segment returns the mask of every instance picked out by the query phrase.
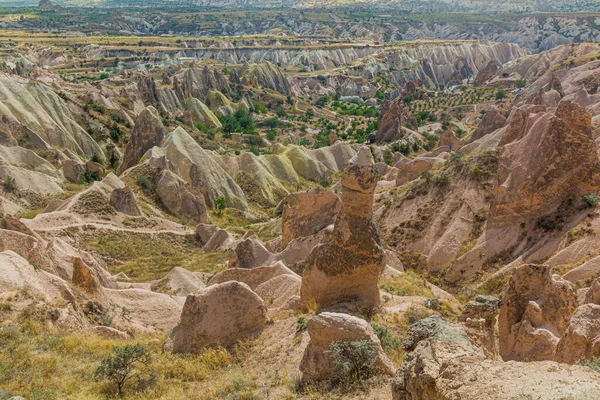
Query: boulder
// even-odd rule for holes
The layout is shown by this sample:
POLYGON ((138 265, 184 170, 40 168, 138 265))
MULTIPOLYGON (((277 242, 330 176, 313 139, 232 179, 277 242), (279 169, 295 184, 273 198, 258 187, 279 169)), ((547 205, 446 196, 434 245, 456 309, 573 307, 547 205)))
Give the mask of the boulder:
POLYGON ((577 293, 571 283, 557 276, 553 276, 549 266, 527 264, 513 270, 506 288, 502 294, 499 318, 499 341, 500 355, 504 360, 533 361, 549 360, 553 359, 555 350, 559 340, 567 329, 571 318, 577 306, 577 293))
POLYGON ((136 198, 130 186, 124 186, 126 187, 114 189, 111 194, 110 199, 110 204, 113 208, 119 212, 123 213, 130 216, 138 216, 142 215, 141 211, 137 205, 136 198))
POLYGON ((453 151, 458 151, 462 146, 460 140, 455 136, 454 132, 446 127, 444 127, 439 139, 438 143, 438 147, 442 147, 446 146, 453 151))
POLYGON ((227 346, 234 344, 239 340, 259 335, 266 323, 266 308, 262 299, 245 284, 234 281, 230 281, 220 284, 212 285, 194 295, 188 295, 184 305, 179 324, 174 329, 169 339, 174 353, 197 353, 206 347, 227 346))
POLYGON ((106 339, 129 340, 130 336, 127 333, 111 327, 105 326, 94 326, 91 330, 95 335, 106 339))
POLYGON ((86 171, 89 175, 100 180, 104 178, 105 174, 105 168, 99 163, 92 161, 88 161, 85 165, 86 171))
POLYGON ((272 265, 250 269, 238 268, 229 268, 217 274, 209 281, 209 285, 213 285, 233 280, 245 283, 264 300, 268 308, 279 307, 283 306, 293 297, 299 295, 301 282, 301 278, 282 263, 282 262, 278 262, 272 265))
POLYGON ((196 190, 176 175, 170 171, 164 171, 162 176, 157 185, 156 191, 160 200, 170 212, 188 222, 197 223, 208 223, 208 216, 204 199, 203 194, 196 190))
POLYGON ((309 236, 329 225, 335 220, 341 208, 341 202, 338 196, 332 190, 316 189, 311 189, 304 192, 295 193, 288 196, 282 201, 281 214, 282 212, 281 243, 281 249, 285 248, 289 242, 299 237, 309 236))
POLYGON ((373 199, 378 177, 369 148, 364 146, 348 164, 341 179, 342 191, 342 209, 336 220, 329 242, 321 244, 315 248, 307 259, 303 275, 301 296, 304 306, 314 302, 321 307, 347 302, 356 302, 368 308, 377 306, 380 301, 378 282, 383 269, 384 254, 377 226, 373 219, 373 199))
POLYGON ((258 237, 254 236, 246 238, 239 241, 230 254, 229 261, 229 268, 254 268, 274 263, 275 258, 274 255, 268 251, 258 237))
POLYGON ((166 134, 166 130, 158 112, 153 106, 147 106, 136 118, 134 127, 129 141, 125 150, 123 160, 118 170, 119 174, 138 163, 141 157, 154 146, 160 146, 166 134))
POLYGON ((342 380, 345 376, 335 376, 340 372, 335 369, 331 353, 331 344, 345 342, 368 341, 373 343, 377 349, 377 354, 374 366, 381 373, 393 375, 395 369, 382 350, 379 339, 370 324, 361 318, 341 313, 324 312, 315 316, 309 321, 307 330, 311 340, 305 350, 300 366, 303 381, 337 378, 342 380))
POLYGON ((180 267, 174 267, 164 278, 153 281, 150 287, 152 291, 164 292, 168 294, 183 296, 196 293, 198 290, 202 289, 206 286, 201 276, 200 275, 180 267))
POLYGON ((86 167, 85 164, 79 161, 70 159, 62 161, 62 168, 63 174, 67 180, 73 183, 80 183, 86 171, 86 167))
POLYGON ((556 349, 555 359, 557 362, 573 364, 578 361, 586 359, 590 360, 600 356, 600 305, 594 304, 585 304, 577 308, 570 321, 568 327, 559 342, 556 349))
POLYGON ((195 230, 196 237, 201 247, 205 245, 220 228, 218 226, 210 224, 198 224, 195 230))

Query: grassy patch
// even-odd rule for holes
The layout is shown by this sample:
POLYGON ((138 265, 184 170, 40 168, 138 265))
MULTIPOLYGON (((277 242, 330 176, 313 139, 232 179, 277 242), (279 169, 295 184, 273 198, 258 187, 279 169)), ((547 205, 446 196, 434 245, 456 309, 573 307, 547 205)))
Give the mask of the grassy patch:
POLYGON ((184 398, 213 399, 224 393, 235 396, 247 393, 252 383, 244 374, 236 356, 221 348, 208 349, 197 355, 180 355, 163 352, 162 345, 167 337, 141 337, 127 341, 103 339, 90 334, 64 333, 48 329, 42 320, 30 315, 17 317, 21 326, 13 325, 0 330, 0 386, 8 393, 34 399, 98 399, 115 398, 114 386, 94 380, 94 372, 101 360, 110 354, 114 346, 139 343, 150 351, 151 361, 147 367, 156 374, 156 382, 145 391, 134 394, 136 388, 129 388, 127 398, 145 399, 168 398, 184 398), (206 385, 206 390, 198 390, 198 385, 206 385))
POLYGON ((224 253, 205 253, 199 248, 193 235, 180 235, 168 233, 152 234, 114 231, 99 231, 93 228, 90 232, 86 231, 75 235, 78 246, 85 250, 97 253, 108 262, 111 273, 125 272, 134 282, 146 282, 162 278, 175 267, 181 267, 192 271, 214 273, 219 272, 223 267, 217 267, 228 259, 224 253))
POLYGON ((432 292, 426 284, 426 280, 414 271, 409 270, 398 276, 386 278, 382 278, 380 285, 381 289, 391 294, 401 296, 413 296, 434 297, 432 292))

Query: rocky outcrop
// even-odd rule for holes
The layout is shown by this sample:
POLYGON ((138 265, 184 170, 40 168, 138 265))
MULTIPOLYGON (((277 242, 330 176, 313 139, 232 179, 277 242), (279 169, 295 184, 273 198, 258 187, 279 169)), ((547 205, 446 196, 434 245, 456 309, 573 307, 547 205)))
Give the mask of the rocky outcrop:
POLYGON ((196 294, 188 296, 184 305, 180 321, 171 334, 167 346, 177 353, 197 353, 206 347, 229 346, 240 340, 259 335, 266 323, 266 310, 263 300, 244 283, 229 281, 224 283, 210 286, 196 294))
POLYGON ((287 267, 281 261, 271 265, 249 269, 239 268, 229 268, 217 274, 209 281, 209 285, 214 285, 233 280, 245 283, 257 294, 265 301, 265 305, 270 309, 275 308, 296 308, 300 290, 301 278, 287 267))
POLYGON ((346 379, 334 366, 331 349, 332 344, 336 343, 366 341, 373 343, 377 350, 377 354, 373 367, 381 373, 393 375, 395 369, 382 350, 379 339, 368 322, 360 318, 346 314, 323 312, 312 318, 308 323, 308 333, 311 339, 305 350, 300 366, 303 381, 326 379, 346 379))
POLYGON ((478 72, 474 80, 473 84, 476 86, 481 86, 497 72, 499 68, 495 60, 491 60, 485 67, 478 72))
POLYGON ((114 189, 111 194, 109 203, 115 210, 124 214, 131 216, 140 216, 141 212, 138 206, 135 196, 130 186, 124 186, 126 187, 114 189))
POLYGON ((126 148, 124 157, 118 171, 120 173, 137 164, 143 155, 154 146, 160 146, 165 137, 166 131, 158 112, 153 106, 149 106, 137 116, 131 136, 126 148))
POLYGON ((100 283, 98 279, 94 274, 91 268, 79 257, 73 257, 72 260, 73 267, 72 282, 90 294, 98 294, 101 289, 100 283))
POLYGON ((497 317, 499 312, 500 302, 498 298, 491 296, 477 296, 475 300, 470 301, 466 304, 462 313, 460 319, 470 339, 477 346, 482 349, 488 358, 496 358, 498 354, 495 329, 497 317))
POLYGON ((541 210, 550 215, 567 199, 580 199, 583 195, 593 192, 599 192, 600 186, 596 171, 596 167, 598 160, 597 149, 591 135, 591 116, 579 105, 563 100, 554 113, 548 112, 537 113, 531 118, 522 137, 505 144, 499 160, 498 175, 498 184, 494 193, 495 198, 490 211, 490 223, 495 226, 536 220, 541 210))
POLYGON ((89 157, 96 153, 101 157, 105 156, 103 151, 97 143, 83 129, 76 121, 66 102, 47 86, 44 84, 8 74, 0 73, 0 120, 4 121, 6 126, 12 127, 10 133, 19 137, 23 136, 34 148, 49 150, 54 146, 58 148, 70 150, 79 155, 89 157))
POLYGON ((164 172, 156 187, 156 191, 159 198, 162 203, 170 212, 188 222, 197 223, 208 223, 208 215, 203 195, 199 190, 194 188, 169 170, 164 172))
POLYGON ((290 84, 282 71, 270 62, 266 61, 259 63, 248 63, 243 66, 239 72, 240 80, 242 84, 263 88, 269 88, 286 95, 290 93, 291 89, 290 84))
POLYGON ((377 226, 373 220, 373 206, 374 190, 379 178, 368 147, 362 147, 355 159, 349 162, 341 179, 342 191, 342 209, 336 220, 330 242, 322 244, 316 247, 306 261, 303 277, 301 295, 302 303, 306 305, 313 302, 322 307, 326 307, 338 303, 355 301, 367 307, 376 307, 380 302, 378 284, 383 266, 383 252, 377 226))
POLYGON ((600 356, 600 305, 596 304, 584 304, 577 308, 570 321, 567 329, 557 345, 555 359, 557 362, 573 364, 584 359, 590 360, 600 356))
POLYGON ((411 116, 410 111, 406 104, 399 98, 396 100, 386 103, 380 112, 379 119, 379 127, 376 136, 376 143, 392 142, 403 137, 403 129, 408 124, 412 127, 417 126, 416 122, 411 116))
POLYGON ((258 237, 252 236, 245 239, 240 240, 230 253, 229 264, 229 268, 254 268, 274 263, 274 256, 265 247, 258 237))
POLYGON ((199 188, 204 193, 206 204, 211 207, 215 207, 215 200, 219 197, 225 197, 228 207, 244 210, 248 207, 244 193, 241 189, 233 180, 202 148, 186 131, 179 127, 172 132, 165 141, 164 149, 168 159, 177 166, 182 177, 195 188, 199 188))
POLYGON ((476 129, 471 136, 469 140, 471 142, 480 139, 485 136, 503 127, 506 122, 506 117, 495 107, 491 107, 484 115, 476 129))
POLYGON ((559 340, 568 328, 570 320, 577 306, 577 295, 572 283, 553 275, 549 266, 527 264, 516 269, 512 272, 507 286, 501 297, 501 306, 498 320, 499 326, 499 347, 501 357, 505 360, 529 361, 552 360, 559 340))
POLYGON ((217 117, 204 103, 199 100, 192 97, 187 99, 186 104, 186 108, 189 113, 190 123, 194 126, 201 125, 207 128, 212 129, 218 129, 222 128, 222 124, 217 117))
POLYGON ((289 242, 299 237, 310 236, 334 222, 341 208, 341 203, 339 198, 333 191, 321 189, 310 189, 310 190, 289 195, 282 201, 281 208, 281 214, 282 218, 281 225, 281 249, 285 248, 289 242))
POLYGON ((150 286, 151 290, 173 295, 184 296, 191 294, 195 294, 198 290, 203 289, 206 285, 203 280, 201 274, 192 272, 180 267, 175 267, 163 278, 152 282, 150 286))
POLYGON ((469 400, 496 400, 515 399, 525 397, 559 400, 565 398, 584 399, 595 398, 600 395, 599 374, 586 367, 572 366, 549 361, 526 363, 512 361, 506 362, 486 358, 481 350, 473 345, 464 330, 437 317, 429 317, 418 322, 409 329, 405 343, 405 347, 408 352, 396 374, 392 387, 392 396, 394 400, 450 400, 454 399, 469 400))

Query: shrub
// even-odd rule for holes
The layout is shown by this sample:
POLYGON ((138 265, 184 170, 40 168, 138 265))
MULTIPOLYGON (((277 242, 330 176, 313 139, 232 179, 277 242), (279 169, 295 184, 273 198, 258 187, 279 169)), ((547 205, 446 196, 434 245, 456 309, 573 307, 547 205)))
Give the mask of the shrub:
POLYGON ((471 171, 471 174, 474 179, 481 180, 485 179, 489 174, 489 173, 478 166, 474 166, 471 171))
POLYGON ((585 359, 579 361, 575 364, 583 366, 588 367, 597 372, 600 373, 600 357, 596 357, 591 359, 585 359))
POLYGON ((499 90, 496 92, 495 99, 497 100, 501 100, 506 98, 507 96, 505 91, 503 90, 499 90))
POLYGON ((3 190, 6 192, 10 193, 16 191, 17 187, 16 181, 14 177, 10 176, 7 176, 3 181, 3 190))
POLYGON ((225 198, 221 196, 215 199, 215 205, 219 215, 222 215, 223 211, 227 206, 227 202, 225 198))
POLYGON ((373 323, 372 326, 381 343, 382 347, 386 352, 391 351, 399 347, 401 343, 400 339, 395 338, 390 335, 387 327, 381 326, 377 324, 373 323))
POLYGON ((527 84, 527 80, 523 78, 519 79, 518 78, 515 82, 515 87, 520 88, 524 88, 527 84))
POLYGON ((154 185, 147 176, 139 176, 136 182, 139 187, 141 187, 142 191, 147 194, 153 191, 154 187, 154 185))
POLYGON ((594 208, 598 206, 600 200, 600 196, 599 196, 595 193, 590 193, 588 194, 583 196, 583 200, 585 204, 589 207, 590 207, 594 208))
POLYGON ((303 331, 307 328, 308 324, 308 320, 303 316, 299 316, 297 320, 296 329, 299 332, 303 331))
POLYGON ((95 378, 98 380, 105 380, 109 381, 117 386, 118 395, 124 398, 124 385, 128 382, 134 380, 138 380, 138 385, 142 383, 146 380, 144 374, 143 368, 149 365, 151 361, 151 356, 148 350, 139 344, 134 345, 127 345, 123 347, 114 347, 112 352, 109 356, 102 360, 95 372, 95 378))
POLYGON ((448 184, 449 182, 449 178, 448 174, 444 172, 441 172, 433 176, 433 181, 435 185, 440 186, 444 186, 448 184))
POLYGON ((91 158, 91 161, 101 164, 105 163, 104 162, 104 160, 98 153, 94 152, 91 158))
POLYGON ((376 344, 369 340, 357 340, 359 341, 335 342, 331 344, 329 350, 331 355, 332 365, 335 373, 339 379, 345 379, 349 378, 360 381, 374 374, 378 355, 378 349, 376 344))

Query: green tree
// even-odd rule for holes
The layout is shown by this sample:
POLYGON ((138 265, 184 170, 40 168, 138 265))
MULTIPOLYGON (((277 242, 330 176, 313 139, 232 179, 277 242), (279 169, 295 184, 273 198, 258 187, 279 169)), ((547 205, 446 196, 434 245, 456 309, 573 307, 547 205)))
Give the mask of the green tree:
POLYGON ((225 198, 221 196, 215 199, 215 205, 217 209, 219 215, 220 217, 227 206, 227 202, 225 198))
POLYGON ((148 350, 139 344, 133 345, 127 345, 123 347, 115 346, 109 356, 102 360, 95 372, 95 378, 98 380, 105 380, 113 382, 117 387, 119 397, 124 397, 124 385, 128 382, 136 379, 139 381, 143 380, 143 374, 141 369, 150 364, 151 360, 151 356, 148 350))
POLYGON ((495 97, 496 100, 501 100, 506 98, 507 96, 505 91, 501 89, 497 91, 495 97))
POLYGON ((518 78, 515 82, 515 87, 520 88, 524 88, 527 84, 527 80, 523 78, 519 79, 518 78))

